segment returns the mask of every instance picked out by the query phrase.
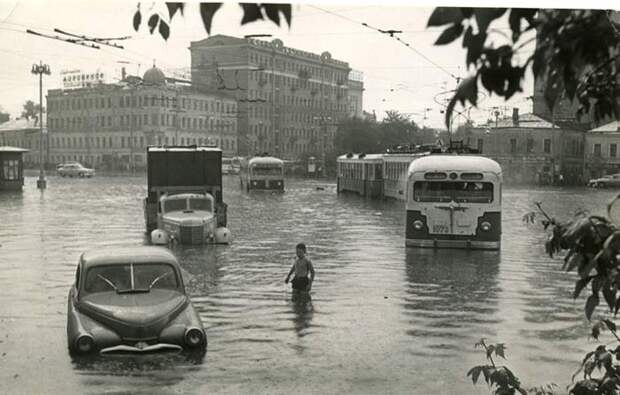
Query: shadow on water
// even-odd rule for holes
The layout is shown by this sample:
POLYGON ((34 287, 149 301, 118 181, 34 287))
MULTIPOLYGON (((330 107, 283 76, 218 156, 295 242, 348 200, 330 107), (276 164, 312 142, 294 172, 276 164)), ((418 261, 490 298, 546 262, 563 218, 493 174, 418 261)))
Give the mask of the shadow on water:
POLYGON ((313 318, 314 312, 311 295, 306 292, 299 292, 293 291, 290 302, 292 306, 294 315, 292 317, 295 331, 298 337, 301 338, 308 334, 308 330, 311 326, 311 322, 313 318))
POLYGON ((492 333, 484 333, 491 330, 492 325, 499 322, 497 301, 499 292, 498 277, 500 257, 499 251, 456 250, 438 249, 439 250, 406 248, 406 275, 407 283, 403 305, 408 323, 407 335, 423 340, 427 349, 461 350, 470 347, 481 337, 492 337, 492 333))

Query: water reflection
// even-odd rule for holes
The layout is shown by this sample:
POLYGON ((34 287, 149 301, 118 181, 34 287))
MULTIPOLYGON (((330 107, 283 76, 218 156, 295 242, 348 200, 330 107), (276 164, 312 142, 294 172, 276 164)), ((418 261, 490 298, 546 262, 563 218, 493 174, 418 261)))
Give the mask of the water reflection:
POLYGON ((311 322, 314 314, 314 307, 312 303, 312 299, 310 294, 306 292, 292 292, 291 303, 294 314, 292 318, 295 331, 298 337, 301 338, 308 334, 308 330, 311 326, 311 322))
POLYGON ((437 250, 406 248, 406 275, 407 281, 406 294, 402 303, 408 325, 407 334, 419 342, 415 353, 437 355, 438 351, 452 351, 469 349, 481 337, 493 337, 492 327, 501 321, 496 313, 498 288, 497 278, 499 270, 500 253, 496 251, 437 250))
POLYGON ((136 388, 146 392, 159 393, 162 387, 176 385, 182 382, 185 377, 201 370, 204 359, 205 352, 185 352, 157 353, 151 353, 143 355, 132 354, 100 355, 72 357, 71 362, 74 370, 89 389, 109 392, 111 388, 122 383, 123 378, 130 380, 136 388))

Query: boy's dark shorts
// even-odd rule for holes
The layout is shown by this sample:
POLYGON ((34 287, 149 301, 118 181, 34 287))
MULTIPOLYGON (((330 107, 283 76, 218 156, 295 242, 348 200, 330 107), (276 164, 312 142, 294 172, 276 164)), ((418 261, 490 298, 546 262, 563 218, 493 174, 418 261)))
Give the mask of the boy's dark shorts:
POLYGON ((308 285, 309 281, 308 277, 294 277, 291 283, 294 290, 299 290, 303 291, 307 290, 308 285))

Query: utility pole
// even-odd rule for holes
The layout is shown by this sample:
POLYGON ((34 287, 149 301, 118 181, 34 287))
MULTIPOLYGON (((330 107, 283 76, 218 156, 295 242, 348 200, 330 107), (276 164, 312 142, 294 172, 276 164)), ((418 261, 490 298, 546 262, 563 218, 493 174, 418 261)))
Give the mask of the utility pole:
POLYGON ((39 177, 37 181, 37 188, 42 190, 46 188, 46 182, 44 169, 43 156, 43 146, 44 140, 43 136, 44 132, 43 127, 43 116, 42 93, 42 78, 43 74, 49 75, 51 74, 49 66, 50 65, 44 64, 40 61, 39 65, 33 64, 31 71, 32 74, 39 74, 40 102, 39 125, 40 126, 39 157, 40 172, 39 177))

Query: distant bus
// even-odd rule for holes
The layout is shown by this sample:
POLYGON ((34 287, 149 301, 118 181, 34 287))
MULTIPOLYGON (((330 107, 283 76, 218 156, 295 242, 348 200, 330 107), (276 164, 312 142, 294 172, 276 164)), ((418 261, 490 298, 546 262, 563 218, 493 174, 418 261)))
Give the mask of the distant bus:
POLYGON ((498 163, 488 158, 476 155, 432 154, 413 161, 409 169, 406 196, 406 245, 415 247, 450 248, 499 249, 501 240, 501 214, 502 170, 498 163))
POLYGON ((267 190, 284 191, 284 162, 277 158, 269 156, 261 156, 246 159, 241 162, 240 177, 241 186, 248 191, 253 190, 267 190))
POLYGON ((381 197, 383 193, 383 154, 358 154, 348 153, 337 158, 337 192, 354 192, 360 195, 375 198, 381 197))

